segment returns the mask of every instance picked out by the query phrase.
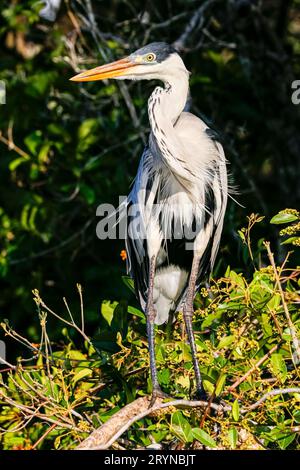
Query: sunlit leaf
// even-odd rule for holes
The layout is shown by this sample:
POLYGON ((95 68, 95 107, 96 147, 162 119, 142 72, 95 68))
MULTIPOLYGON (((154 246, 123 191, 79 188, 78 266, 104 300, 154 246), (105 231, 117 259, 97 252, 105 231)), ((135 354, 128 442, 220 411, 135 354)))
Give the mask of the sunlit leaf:
POLYGON ((275 224, 281 224, 290 223, 295 221, 299 219, 298 218, 297 216, 293 214, 287 213, 281 212, 283 213, 279 213, 272 218, 270 222, 270 223, 275 224))
POLYGON ((211 448, 215 448, 218 446, 217 445, 214 439, 206 432, 202 429, 198 428, 194 428, 193 427, 192 432, 193 437, 204 445, 211 448))
POLYGON ((238 400, 236 399, 233 404, 232 407, 232 414, 233 418, 235 421, 239 421, 240 414, 240 410, 238 400))

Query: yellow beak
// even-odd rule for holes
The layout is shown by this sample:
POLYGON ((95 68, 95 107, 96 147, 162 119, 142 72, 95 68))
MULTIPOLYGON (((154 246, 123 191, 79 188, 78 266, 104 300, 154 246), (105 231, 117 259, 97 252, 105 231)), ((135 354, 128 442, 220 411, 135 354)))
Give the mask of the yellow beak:
POLYGON ((138 65, 130 61, 126 56, 125 58, 119 60, 102 66, 96 67, 90 70, 85 71, 69 79, 72 81, 76 81, 80 82, 89 81, 104 80, 102 79, 112 78, 120 76, 125 75, 127 70, 138 65))

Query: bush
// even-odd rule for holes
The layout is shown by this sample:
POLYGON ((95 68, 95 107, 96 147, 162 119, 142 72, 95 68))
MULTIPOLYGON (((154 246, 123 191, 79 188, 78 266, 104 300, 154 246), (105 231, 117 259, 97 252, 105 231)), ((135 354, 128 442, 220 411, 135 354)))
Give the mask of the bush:
MULTIPOLYGON (((297 367, 300 359, 299 331, 300 317, 297 307, 299 300, 299 269, 292 269, 287 259, 277 268, 268 242, 263 242, 263 256, 267 255, 270 264, 255 269, 251 278, 247 279, 229 267, 221 278, 211 281, 210 287, 202 287, 195 300, 194 326, 199 361, 205 390, 220 410, 191 408, 179 410, 175 408, 161 410, 158 415, 144 418, 133 424, 122 439, 122 446, 127 449, 145 447, 158 443, 164 448, 197 448, 201 447, 229 449, 294 449, 299 448, 300 390, 297 367)), ((3 431, 1 441, 4 449, 71 449, 84 439, 87 435, 128 403, 151 392, 148 375, 149 363, 144 313, 124 302, 102 302, 99 332, 91 339, 85 335, 82 292, 82 287, 78 285, 80 315, 76 322, 65 299, 66 317, 56 313, 45 304, 38 291, 33 291, 41 328, 40 344, 34 344, 14 331, 7 323, 1 324, 7 335, 29 348, 34 357, 19 358, 16 366, 9 365, 2 373, 0 393, 2 408, 0 419, 3 431), (47 319, 51 315, 64 323, 60 342, 53 344, 47 333, 47 319)), ((194 384, 191 356, 184 331, 182 315, 178 314, 176 323, 157 328, 156 351, 160 382, 165 392, 176 399, 188 399, 193 396, 194 384)), ((244 243, 251 247, 250 233, 254 225, 263 219, 252 214, 248 220, 248 227, 240 231, 244 243)), ((285 223, 299 220, 298 211, 285 211, 272 219, 274 223, 285 223)), ((126 284, 130 286, 132 281, 125 279, 126 284)))

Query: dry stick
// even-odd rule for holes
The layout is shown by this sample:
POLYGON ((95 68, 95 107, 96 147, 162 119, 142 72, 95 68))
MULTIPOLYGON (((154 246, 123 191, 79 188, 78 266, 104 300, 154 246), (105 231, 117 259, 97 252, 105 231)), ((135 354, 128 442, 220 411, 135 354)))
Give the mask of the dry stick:
POLYGON ((2 134, 2 131, 0 131, 0 141, 6 145, 8 145, 7 146, 9 150, 13 150, 21 156, 27 159, 31 158, 30 157, 30 155, 23 151, 21 148, 14 144, 14 142, 5 138, 2 134))
MULTIPOLYGON (((107 422, 94 431, 82 442, 77 446, 75 450, 101 450, 109 448, 133 423, 156 411, 166 408, 173 407, 198 407, 205 408, 209 402, 205 401, 191 401, 182 399, 180 400, 174 400, 163 403, 163 399, 158 398, 152 407, 149 407, 150 400, 149 397, 142 397, 127 405, 110 418, 107 422)), ((231 411, 231 406, 223 406, 212 403, 210 406, 217 411, 231 411)))
POLYGON ((59 315, 48 307, 40 297, 38 292, 34 289, 34 294, 40 305, 52 315, 57 318, 64 323, 73 328, 91 345, 92 345, 92 343, 90 339, 78 326, 75 322, 70 322, 59 315))
POLYGON ((276 345, 267 352, 269 353, 266 354, 249 369, 244 375, 240 378, 231 386, 228 389, 229 392, 233 391, 236 388, 244 381, 248 378, 248 376, 252 374, 262 363, 266 361, 271 354, 275 351, 276 351, 279 346, 278 344, 276 345))
POLYGON ((0 395, 2 398, 4 402, 6 402, 12 406, 15 407, 31 416, 33 415, 34 416, 45 421, 47 421, 60 427, 69 429, 74 430, 81 431, 80 429, 72 425, 71 425, 57 421, 49 417, 42 413, 40 413, 35 410, 33 410, 27 406, 23 405, 20 404, 16 402, 8 397, 0 390, 0 395))
POLYGON ((80 303, 81 319, 81 327, 83 333, 85 329, 84 315, 83 300, 82 291, 82 287, 78 282, 77 287, 77 288, 79 295, 80 299, 80 303))
POLYGON ((300 362, 300 345, 299 340, 297 336, 295 327, 291 319, 287 305, 284 297, 284 293, 281 284, 279 275, 275 264, 274 257, 273 253, 271 251, 269 242, 263 242, 267 250, 269 260, 270 260, 273 270, 276 282, 281 298, 282 304, 284 311, 292 337, 292 341, 294 348, 294 352, 297 356, 297 361, 294 360, 294 355, 292 355, 292 359, 295 366, 300 362))
MULTIPOLYGON (((14 365, 13 365, 4 359, 5 358, 0 357, 0 364, 4 364, 10 367, 9 368, 8 370, 15 370, 18 368, 14 365)), ((5 370, 0 370, 0 372, 3 372, 7 370, 8 369, 3 369, 5 370)))
POLYGON ((54 430, 57 425, 56 423, 53 423, 46 431, 35 443, 30 449, 30 450, 34 450, 45 438, 48 434, 52 432, 52 430, 54 430))

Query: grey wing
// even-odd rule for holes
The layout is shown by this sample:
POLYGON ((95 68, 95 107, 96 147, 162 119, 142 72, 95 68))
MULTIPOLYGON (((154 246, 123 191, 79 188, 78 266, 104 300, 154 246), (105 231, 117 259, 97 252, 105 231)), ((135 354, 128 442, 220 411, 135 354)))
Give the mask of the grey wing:
POLYGON ((134 281, 136 294, 140 302, 144 310, 147 299, 149 271, 149 262, 147 238, 147 216, 146 209, 148 209, 148 214, 151 213, 151 204, 153 204, 153 196, 157 182, 154 181, 152 169, 152 157, 148 147, 146 147, 142 156, 139 167, 136 179, 132 190, 128 197, 127 208, 127 236, 125 242, 127 257, 127 272, 134 281))

